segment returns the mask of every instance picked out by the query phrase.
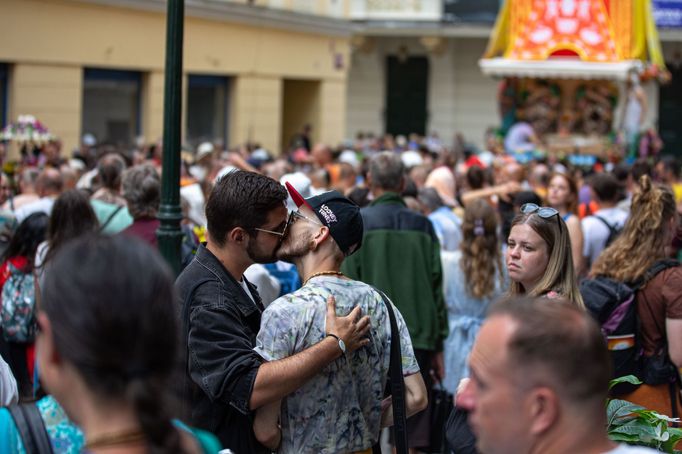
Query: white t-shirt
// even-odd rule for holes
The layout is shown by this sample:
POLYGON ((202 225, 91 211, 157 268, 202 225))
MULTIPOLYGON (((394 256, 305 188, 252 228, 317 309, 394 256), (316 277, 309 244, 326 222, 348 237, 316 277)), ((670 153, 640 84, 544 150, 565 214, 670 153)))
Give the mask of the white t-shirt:
POLYGON ((17 384, 8 364, 4 360, 0 355, 0 406, 8 406, 18 402, 18 393, 17 384))
POLYGON ((650 448, 638 446, 632 446, 625 444, 619 444, 616 448, 602 454, 656 454, 659 452, 650 448))
POLYGON ((20 223, 30 215, 39 212, 43 212, 50 216, 54 203, 54 199, 50 197, 45 197, 33 202, 29 203, 23 206, 15 211, 16 218, 18 223, 20 223))
MULTIPOLYGON (((268 272, 267 268, 261 264, 253 264, 245 270, 244 274, 250 283, 254 284, 257 287, 258 293, 263 303, 266 307, 279 296, 281 287, 280 282, 268 272)), ((244 282, 242 279, 242 285, 244 288, 244 282)))
POLYGON ((611 226, 622 229, 628 217, 628 213, 617 207, 607 208, 598 210, 593 216, 588 216, 581 220, 581 225, 584 239, 583 248, 583 255, 588 261, 587 265, 590 266, 595 262, 597 258, 605 248, 610 232, 609 228, 600 220, 594 216, 598 216, 604 219, 611 226))

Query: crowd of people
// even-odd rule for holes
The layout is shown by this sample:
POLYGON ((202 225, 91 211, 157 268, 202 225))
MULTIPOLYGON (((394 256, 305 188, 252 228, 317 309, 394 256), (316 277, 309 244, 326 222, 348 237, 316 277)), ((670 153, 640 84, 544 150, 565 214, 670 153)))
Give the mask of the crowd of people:
POLYGON ((637 351, 641 385, 620 396, 674 418, 681 414, 679 368, 682 364, 682 269, 674 259, 680 257, 679 213, 682 209, 681 166, 672 157, 578 167, 550 155, 521 165, 490 134, 482 151, 459 138, 449 147, 434 133, 426 137, 361 134, 336 149, 301 137, 287 153, 276 156, 254 143, 228 151, 208 142, 182 154, 180 190, 183 216, 182 271, 176 280, 155 250, 161 187, 160 144, 129 153, 90 144, 64 159, 56 142, 0 180, 0 283, 2 302, 0 357, 0 452, 217 452, 223 447, 235 453, 366 453, 378 448, 382 431, 388 431, 388 443, 411 452, 550 453, 594 452, 617 454, 650 452, 608 440, 604 405, 614 373, 613 352, 637 351), (626 307, 638 322, 632 337, 609 335, 594 283, 619 282, 634 291, 626 307), (436 390, 444 391, 463 419, 435 418, 436 390))

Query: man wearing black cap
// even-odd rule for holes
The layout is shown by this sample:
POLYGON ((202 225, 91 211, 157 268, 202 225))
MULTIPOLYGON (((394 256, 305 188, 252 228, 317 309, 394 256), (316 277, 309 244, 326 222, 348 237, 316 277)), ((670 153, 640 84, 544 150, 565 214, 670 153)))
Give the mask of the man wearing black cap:
MULTIPOLYGON (((260 442, 281 453, 319 452, 324 453, 349 452, 365 452, 377 442, 381 427, 392 424, 391 406, 381 405, 389 367, 391 330, 387 310, 380 294, 369 285, 349 279, 339 271, 345 257, 355 252, 362 245, 363 223, 358 207, 335 190, 305 199, 287 182, 288 190, 299 210, 291 213, 285 238, 278 252, 278 257, 295 262, 303 282, 302 288, 273 302, 264 312, 255 350, 266 360, 279 360, 303 350, 329 336, 325 329, 326 300, 334 295, 337 313, 344 314, 359 306, 371 318, 370 343, 362 348, 339 358, 284 400, 284 406, 277 403, 263 407, 258 411, 254 425, 255 433, 260 442)), ((409 333, 401 315, 394 306, 401 341, 403 373, 405 377, 407 415, 413 414, 426 406, 426 390, 412 348, 409 333)), ((339 348, 346 349, 339 339, 339 348)))
POLYGON ((266 263, 274 260, 287 224, 286 191, 279 183, 265 176, 245 171, 232 171, 218 180, 207 202, 206 213, 208 223, 207 244, 200 246, 194 259, 177 279, 176 286, 182 312, 182 336, 186 348, 182 360, 183 377, 179 381, 182 401, 185 405, 187 422, 215 434, 223 446, 237 453, 257 454, 271 452, 258 443, 252 430, 254 410, 289 394, 343 354, 336 337, 344 339, 347 350, 351 351, 366 344, 365 330, 369 323, 368 317, 359 318, 359 308, 345 317, 336 317, 333 302, 328 304, 327 332, 337 337, 328 336, 314 346, 280 361, 265 362, 253 349, 261 322, 263 305, 256 289, 243 274, 252 263, 266 263))

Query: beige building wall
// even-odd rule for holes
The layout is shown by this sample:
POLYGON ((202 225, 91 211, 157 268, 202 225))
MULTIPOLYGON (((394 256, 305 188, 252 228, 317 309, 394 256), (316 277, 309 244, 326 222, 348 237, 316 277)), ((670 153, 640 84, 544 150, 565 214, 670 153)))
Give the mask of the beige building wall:
POLYGON ((13 65, 11 75, 11 94, 9 98, 9 118, 13 119, 22 114, 30 114, 49 127, 52 132, 57 132, 65 145, 73 147, 77 144, 80 131, 80 123, 82 100, 82 70, 78 67, 22 63, 13 65))
POLYGON ((281 118, 282 100, 282 79, 274 77, 241 76, 234 80, 232 92, 232 107, 230 113, 230 143, 244 143, 248 141, 257 141, 268 149, 279 150, 282 122, 281 118))
POLYGON ((496 96, 498 82, 483 75, 478 66, 478 61, 485 49, 488 40, 480 38, 449 38, 443 49, 436 52, 428 52, 420 43, 418 38, 373 38, 374 43, 353 53, 348 82, 346 118, 347 122, 346 137, 354 137, 358 131, 384 134, 385 126, 384 116, 386 83, 385 62, 388 55, 396 55, 401 47, 405 48, 410 56, 428 56, 429 68, 427 110, 428 114, 426 132, 437 131, 445 145, 452 145, 455 134, 462 132, 468 141, 483 147, 484 132, 490 126, 499 125, 496 96))
POLYGON ((324 142, 331 145, 337 145, 346 138, 345 133, 346 128, 345 124, 346 120, 346 96, 347 86, 345 81, 341 80, 326 80, 321 83, 320 93, 319 133, 318 138, 324 138, 324 142))
POLYGON ((321 138, 320 117, 321 89, 319 81, 295 80, 285 80, 283 84, 282 127, 282 131, 281 142, 283 146, 289 145, 293 137, 302 130, 303 125, 308 124, 313 125, 313 129, 311 132, 311 140, 313 143, 321 138))
MULTIPOLYGON (((75 147, 81 134, 81 101, 82 71, 84 67, 139 71, 144 72, 142 102, 142 133, 146 141, 156 140, 162 135, 165 43, 165 13, 65 0, 2 0, 3 25, 0 29, 0 62, 9 63, 13 69, 9 93, 10 103, 9 115, 12 120, 20 113, 34 114, 64 141, 65 151, 75 147)), ((217 75, 231 77, 233 90, 230 94, 229 145, 236 145, 247 139, 257 140, 271 150, 280 151, 282 79, 299 79, 316 80, 326 86, 344 86, 348 68, 349 38, 256 25, 249 25, 186 15, 184 38, 184 74, 217 75)), ((314 126, 322 140, 332 142, 345 134, 345 121, 314 126)), ((327 102, 336 108, 345 105, 345 95, 337 90, 327 90, 321 99, 320 110, 327 110, 327 102)))
POLYGON ((483 54, 487 43, 486 39, 474 38, 455 39, 451 46, 454 66, 453 100, 454 106, 453 129, 448 131, 451 135, 442 137, 450 142, 455 132, 461 132, 467 140, 480 146, 484 146, 484 133, 489 126, 499 126, 501 121, 498 114, 497 103, 498 81, 483 75, 478 65, 478 61, 483 54))

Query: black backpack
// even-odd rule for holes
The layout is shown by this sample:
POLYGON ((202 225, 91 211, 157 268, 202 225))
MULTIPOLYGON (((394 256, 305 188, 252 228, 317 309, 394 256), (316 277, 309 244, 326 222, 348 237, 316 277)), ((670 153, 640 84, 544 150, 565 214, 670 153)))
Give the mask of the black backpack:
POLYGON ((600 216, 594 215, 594 217, 603 223, 607 227, 609 231, 609 235, 607 238, 604 248, 608 247, 620 234, 623 230, 623 226, 612 225, 604 218, 600 216))
MULTIPOLYGON (((580 284, 580 291, 587 308, 600 325, 602 332, 607 340, 609 350, 613 363, 613 378, 629 375, 635 375, 647 384, 661 384, 649 382, 659 379, 649 379, 651 374, 646 373, 641 346, 639 320, 637 315, 636 300, 636 293, 646 282, 665 269, 678 266, 679 262, 675 260, 662 260, 655 263, 638 282, 628 284, 601 276, 591 279, 585 279, 580 284)), ((616 386, 612 391, 615 395, 622 394, 633 390, 632 385, 624 384, 616 386)))

